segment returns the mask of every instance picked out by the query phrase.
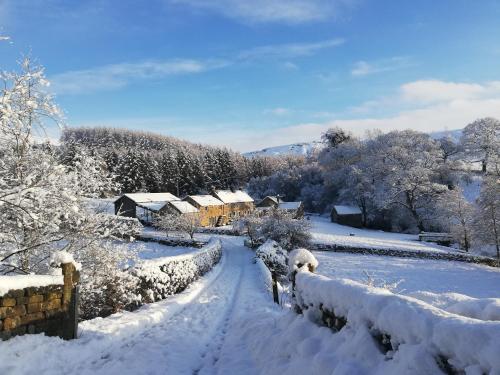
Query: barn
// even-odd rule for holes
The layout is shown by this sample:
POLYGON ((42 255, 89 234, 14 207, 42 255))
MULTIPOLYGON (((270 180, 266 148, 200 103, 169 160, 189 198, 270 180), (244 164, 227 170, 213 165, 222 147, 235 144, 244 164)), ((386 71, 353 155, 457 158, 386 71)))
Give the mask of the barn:
POLYGON ((199 211, 200 221, 201 226, 207 227, 208 226, 219 226, 227 224, 227 217, 225 214, 225 210, 224 203, 211 195, 191 195, 184 198, 184 201, 187 202, 193 206, 199 211))
POLYGON ((360 228, 362 227, 362 213, 360 209, 356 206, 339 205, 335 205, 332 209, 331 214, 331 221, 343 225, 350 226, 360 228))
POLYGON ((224 203, 224 213, 227 217, 227 224, 234 220, 240 217, 247 215, 253 211, 255 207, 253 199, 245 192, 241 190, 237 190, 233 191, 229 190, 214 190, 211 195, 224 203))
POLYGON ((170 193, 129 193, 123 195, 114 202, 115 208, 115 214, 121 216, 138 218, 140 220, 145 223, 151 223, 154 217, 166 203, 173 201, 179 201, 179 198, 170 193))

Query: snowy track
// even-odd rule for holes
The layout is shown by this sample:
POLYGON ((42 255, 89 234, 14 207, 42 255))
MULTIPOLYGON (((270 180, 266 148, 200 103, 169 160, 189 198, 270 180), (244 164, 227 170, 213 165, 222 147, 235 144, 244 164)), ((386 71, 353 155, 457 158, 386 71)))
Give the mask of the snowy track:
POLYGON ((88 374, 221 374, 227 360, 234 364, 240 357, 247 373, 257 373, 249 361, 250 355, 240 347, 236 353, 233 348, 237 343, 242 320, 250 319, 255 312, 275 309, 269 296, 263 294, 256 267, 252 262, 252 253, 243 247, 241 238, 225 238, 223 242, 224 253, 220 266, 183 294, 149 306, 132 313, 125 313, 106 319, 98 319, 82 324, 83 336, 79 340, 64 342, 56 338, 48 338, 40 335, 19 337, 0 344, 0 352, 4 352, 12 361, 0 361, 0 374, 30 374, 34 373, 67 374, 71 373, 88 374), (23 361, 14 360, 18 356, 23 357, 23 361), (51 359, 50 363, 44 360, 48 355, 51 359))

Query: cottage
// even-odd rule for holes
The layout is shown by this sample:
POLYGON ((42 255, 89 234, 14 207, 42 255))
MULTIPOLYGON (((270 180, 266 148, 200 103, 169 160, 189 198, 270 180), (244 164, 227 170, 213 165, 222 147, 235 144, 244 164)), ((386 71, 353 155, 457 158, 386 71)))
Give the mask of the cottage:
POLYGON ((227 221, 228 223, 242 216, 247 215, 253 211, 255 207, 253 199, 245 192, 241 190, 232 191, 228 190, 215 190, 211 193, 214 197, 223 202, 224 206, 224 212, 227 217, 227 221))
POLYGON ((265 198, 261 200, 257 205, 256 203, 256 207, 262 208, 269 207, 277 207, 279 203, 278 197, 272 196, 266 196, 265 198))
POLYGON ((180 199, 170 193, 129 193, 123 195, 114 202, 115 208, 115 214, 117 215, 137 218, 143 222, 147 223, 151 223, 154 217, 167 202, 175 201, 179 201, 180 199))
POLYGON ((354 206, 339 205, 335 205, 331 212, 331 221, 339 224, 344 225, 360 228, 362 227, 362 215, 361 211, 358 207, 354 206))
POLYGON ((184 201, 187 202, 196 208, 199 212, 200 222, 201 226, 219 226, 223 225, 227 223, 227 217, 225 214, 225 210, 224 203, 218 199, 210 195, 191 195, 184 198, 184 201))
POLYGON ((278 209, 286 212, 292 214, 295 219, 299 219, 304 217, 304 212, 303 203, 299 201, 296 202, 280 202, 278 205, 278 209))
POLYGON ((302 201, 292 202, 286 202, 282 201, 276 196, 267 196, 256 205, 260 212, 266 213, 270 208, 276 208, 278 209, 294 215, 294 218, 302 218, 304 215, 304 210, 302 201))

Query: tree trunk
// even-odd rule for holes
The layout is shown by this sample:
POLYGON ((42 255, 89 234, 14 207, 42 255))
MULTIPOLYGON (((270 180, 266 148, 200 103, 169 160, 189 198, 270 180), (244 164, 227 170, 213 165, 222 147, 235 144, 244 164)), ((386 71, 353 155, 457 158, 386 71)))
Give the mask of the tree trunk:
POLYGON ((482 159, 482 172, 485 173, 486 173, 487 169, 487 162, 485 158, 483 161, 482 159))

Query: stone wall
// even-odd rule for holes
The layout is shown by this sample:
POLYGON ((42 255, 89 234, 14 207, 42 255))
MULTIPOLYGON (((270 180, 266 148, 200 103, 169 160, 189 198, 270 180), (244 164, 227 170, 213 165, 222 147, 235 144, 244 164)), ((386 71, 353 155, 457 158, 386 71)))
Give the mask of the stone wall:
POLYGON ((331 244, 324 244, 314 243, 310 245, 310 250, 319 251, 326 251, 348 253, 367 255, 375 255, 397 257, 422 259, 445 260, 481 264, 493 267, 500 267, 500 260, 496 259, 479 256, 463 253, 421 251, 409 250, 388 249, 376 248, 364 248, 352 246, 331 244))
POLYGON ((11 290, 0 298, 0 340, 6 340, 17 335, 44 333, 48 336, 58 336, 65 339, 76 339, 78 315, 76 285, 79 280, 79 274, 72 263, 68 264, 62 264, 64 285, 52 285, 41 287, 29 287, 17 290, 11 290))

